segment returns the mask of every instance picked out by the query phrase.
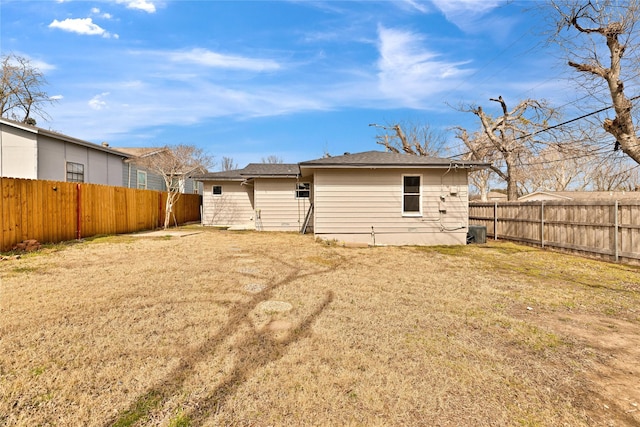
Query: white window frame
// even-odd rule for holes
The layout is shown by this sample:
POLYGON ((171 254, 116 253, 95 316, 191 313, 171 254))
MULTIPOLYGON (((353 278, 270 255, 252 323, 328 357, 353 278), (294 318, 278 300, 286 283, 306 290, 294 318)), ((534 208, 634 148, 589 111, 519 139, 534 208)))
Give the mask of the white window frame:
POLYGON ((148 176, 146 171, 137 171, 136 178, 137 189, 147 189, 148 182, 147 180, 148 176), (140 176, 144 176, 144 184, 145 185, 141 186, 140 181, 140 176))
POLYGON ((402 217, 422 217, 423 215, 422 209, 423 205, 423 195, 422 197, 423 189, 423 178, 422 174, 403 174, 401 183, 402 203, 402 217), (419 192, 417 193, 405 193, 405 177, 416 177, 420 179, 419 192), (405 196, 416 196, 417 194, 419 202, 419 211, 405 211, 405 196))
POLYGON ((72 182, 81 183, 85 182, 85 165, 81 163, 68 161, 67 160, 65 168, 65 176, 66 182, 72 182), (71 177, 75 179, 69 179, 71 175, 71 177), (78 168, 79 165, 82 168, 78 168), (77 171, 81 169, 81 172, 77 171), (82 179, 76 179, 80 177, 82 179))
POLYGON ((212 196, 215 197, 222 197, 223 193, 223 186, 221 185, 213 185, 212 188, 212 196), (220 190, 219 194, 216 194, 215 190, 217 186, 220 190))
POLYGON ((298 199, 310 199, 311 193, 311 186, 310 182, 297 182, 296 185, 295 194, 295 198, 298 199), (308 194, 306 196, 302 196, 299 194, 304 193, 308 194))

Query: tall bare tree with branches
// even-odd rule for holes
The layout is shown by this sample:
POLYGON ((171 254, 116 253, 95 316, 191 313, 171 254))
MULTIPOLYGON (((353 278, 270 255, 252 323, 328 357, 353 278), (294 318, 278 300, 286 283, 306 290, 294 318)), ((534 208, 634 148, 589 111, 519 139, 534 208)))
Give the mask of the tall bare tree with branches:
POLYGON ((370 124, 369 126, 375 127, 382 130, 376 136, 376 143, 385 147, 387 151, 398 153, 402 152, 420 156, 437 156, 442 152, 445 140, 443 133, 433 130, 429 124, 413 122, 410 121, 397 124, 387 125, 370 124))
MULTIPOLYGON (((523 171, 521 165, 530 154, 540 149, 541 143, 532 136, 535 131, 546 127, 550 118, 555 116, 555 111, 547 106, 545 102, 527 99, 518 103, 513 109, 509 110, 504 99, 500 96, 489 100, 499 103, 502 113, 495 118, 485 112, 481 106, 473 106, 461 109, 461 111, 474 113, 480 120, 482 132, 486 138, 477 137, 471 140, 467 138, 469 152, 475 157, 487 161, 492 161, 491 170, 507 183, 507 199, 511 201, 518 199, 518 184, 523 178, 523 171)), ((467 134, 458 129, 458 139, 467 134)))
POLYGON ((25 123, 36 125, 35 115, 45 119, 49 117, 44 107, 55 102, 42 88, 48 83, 41 71, 34 67, 29 59, 13 54, 9 54, 1 57, 0 96, 0 116, 25 123))
POLYGON ((621 150, 636 162, 640 164, 640 139, 637 134, 634 116, 637 96, 630 98, 625 92, 625 85, 638 77, 638 46, 636 28, 640 14, 640 4, 638 0, 619 1, 613 0, 552 0, 551 4, 557 13, 555 21, 556 25, 551 40, 567 50, 568 65, 580 73, 582 77, 581 83, 594 97, 600 87, 605 85, 610 98, 609 102, 615 112, 615 118, 605 118, 602 122, 602 127, 615 138, 614 150, 621 150))

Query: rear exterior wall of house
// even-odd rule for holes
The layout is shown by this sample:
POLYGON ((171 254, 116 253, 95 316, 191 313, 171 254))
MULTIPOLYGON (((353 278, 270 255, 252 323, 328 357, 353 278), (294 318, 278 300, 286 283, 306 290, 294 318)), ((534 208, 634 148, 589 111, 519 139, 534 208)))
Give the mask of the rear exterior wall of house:
POLYGON ((254 191, 256 215, 256 229, 267 231, 300 231, 310 205, 312 191, 306 192, 296 191, 297 183, 308 183, 311 189, 311 178, 304 179, 286 178, 272 178, 256 179, 254 185, 254 191))
POLYGON ((468 224, 468 186, 466 170, 428 169, 382 169, 370 170, 359 168, 349 169, 316 170, 314 186, 314 231, 316 236, 329 240, 384 245, 438 245, 465 244, 468 224), (420 177, 419 193, 406 194, 404 177, 420 177), (402 201, 414 198, 416 208, 407 212, 402 201))
POLYGON ((204 182, 202 225, 211 226, 237 227, 251 229, 255 228, 254 215, 254 207, 253 186, 244 184, 239 181, 222 181, 212 182, 204 182), (216 190, 214 195, 214 186, 216 190))

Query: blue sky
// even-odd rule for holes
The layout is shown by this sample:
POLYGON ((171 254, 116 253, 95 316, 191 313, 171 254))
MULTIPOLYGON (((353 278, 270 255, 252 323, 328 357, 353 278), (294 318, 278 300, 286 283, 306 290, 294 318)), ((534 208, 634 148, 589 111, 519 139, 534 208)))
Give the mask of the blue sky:
MULTIPOLYGON (((333 1, 91 0, 2 0, 0 7, 0 49, 3 54, 13 53, 28 58, 44 73, 49 83, 45 90, 59 101, 47 109, 51 117, 48 121, 38 118, 39 126, 96 143, 107 141, 113 146, 136 147, 183 143, 197 145, 218 159, 231 156, 241 167, 273 154, 290 163, 321 157, 326 152, 334 154, 382 149, 375 141, 376 130, 368 123, 391 124, 408 120, 444 130, 454 126, 478 129, 476 117, 452 107, 480 103, 488 112, 499 112, 488 99, 500 95, 513 105, 525 98, 547 99, 555 106, 564 105, 577 97, 567 80, 568 68, 543 42, 544 22, 531 9, 534 2, 478 0, 333 1)), ((451 153, 462 150, 451 136, 451 153)))

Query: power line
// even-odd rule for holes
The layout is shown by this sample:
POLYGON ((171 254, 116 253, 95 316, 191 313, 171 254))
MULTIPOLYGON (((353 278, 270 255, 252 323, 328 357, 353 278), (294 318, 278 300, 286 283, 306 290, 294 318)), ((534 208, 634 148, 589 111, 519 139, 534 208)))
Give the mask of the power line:
MULTIPOLYGON (((513 138, 516 140, 527 138, 536 135, 565 125, 585 118, 605 111, 614 107, 612 105, 603 108, 569 120, 531 133, 513 138)), ((640 99, 640 95, 630 98, 629 101, 633 101, 637 99, 640 99)))

